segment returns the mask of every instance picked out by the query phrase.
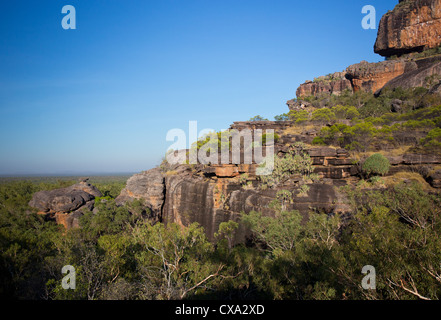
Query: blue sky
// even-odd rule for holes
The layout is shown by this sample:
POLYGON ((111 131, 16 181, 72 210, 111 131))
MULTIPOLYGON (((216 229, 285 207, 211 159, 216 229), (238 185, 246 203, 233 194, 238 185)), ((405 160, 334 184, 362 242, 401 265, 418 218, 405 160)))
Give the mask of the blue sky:
POLYGON ((372 51, 378 30, 364 30, 361 26, 363 5, 373 5, 377 11, 377 26, 382 15, 397 4, 398 0, 350 0, 318 1, 269 0, 45 0, 37 1, 13 0, 0 2, 0 174, 37 174, 137 172, 157 165, 171 143, 165 139, 168 130, 178 127, 188 132, 188 121, 198 120, 198 129, 227 129, 233 121, 247 120, 258 114, 270 119, 287 111, 286 101, 295 97, 295 89, 307 79, 343 70, 349 65, 365 60, 372 62, 384 60, 372 51), (63 5, 73 5, 76 9, 76 30, 64 30, 61 25, 63 5))

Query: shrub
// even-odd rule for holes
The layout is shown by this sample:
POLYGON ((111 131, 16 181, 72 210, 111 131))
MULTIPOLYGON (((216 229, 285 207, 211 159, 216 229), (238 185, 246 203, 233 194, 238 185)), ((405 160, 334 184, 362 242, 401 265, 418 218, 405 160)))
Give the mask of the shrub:
POLYGON ((436 128, 432 130, 431 130, 426 137, 427 138, 421 139, 420 143, 427 149, 429 149, 429 151, 440 153, 441 149, 441 128, 436 128))
POLYGON ((372 123, 368 122, 363 122, 355 125, 351 127, 347 127, 347 128, 343 130, 344 138, 345 143, 350 147, 350 146, 354 147, 354 150, 361 151, 366 151, 367 148, 372 140, 379 131, 374 127, 372 123))
POLYGON ((268 119, 261 117, 263 116, 258 115, 254 117, 253 116, 250 120, 249 118, 249 121, 268 121, 268 119))
POLYGON ((290 119, 289 115, 287 114, 289 113, 283 113, 285 114, 277 115, 274 117, 275 121, 289 121, 290 119))
POLYGON ((310 120, 309 119, 309 112, 307 111, 297 111, 291 110, 288 114, 290 120, 295 121, 298 123, 302 122, 310 120))
POLYGON ((326 145, 326 144, 323 139, 322 137, 315 137, 312 142, 313 145, 319 145, 323 146, 326 145))
MULTIPOLYGON (((312 158, 304 151, 304 147, 300 144, 295 146, 296 150, 292 150, 283 157, 274 156, 274 168, 269 175, 264 175, 260 176, 261 181, 263 186, 268 187, 273 187, 283 183, 287 181, 292 175, 297 174, 301 174, 306 177, 313 172, 312 158)), ((263 163, 260 167, 264 167, 263 163)))
POLYGON ((324 108, 316 110, 312 113, 312 117, 311 120, 316 121, 321 121, 325 122, 333 120, 337 119, 336 118, 336 116, 332 110, 328 108, 324 108))
POLYGON ((340 119, 353 119, 358 118, 360 117, 360 113, 358 111, 356 107, 352 106, 348 106, 336 105, 338 106, 332 108, 332 110, 337 118, 340 119))
POLYGON ((280 138, 278 134, 276 133, 264 133, 262 136, 262 144, 265 145, 266 145, 267 140, 273 140, 275 144, 276 143, 277 143, 280 138))
POLYGON ((371 174, 378 175, 384 175, 388 173, 390 168, 390 163, 388 159, 382 155, 380 154, 374 154, 368 158, 364 163, 362 167, 363 172, 368 176, 373 175, 371 174))

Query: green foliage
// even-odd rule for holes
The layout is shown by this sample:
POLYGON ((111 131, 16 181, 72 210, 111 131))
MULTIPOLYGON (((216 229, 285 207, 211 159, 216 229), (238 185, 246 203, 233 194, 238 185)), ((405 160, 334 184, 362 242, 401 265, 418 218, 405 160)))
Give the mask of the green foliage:
POLYGON ((123 188, 124 188, 126 183, 124 180, 120 182, 96 183, 94 184, 101 192, 105 198, 115 199, 121 192, 123 188))
POLYGON ((40 299, 287 299, 337 299, 355 300, 362 299, 438 299, 441 293, 439 264, 441 260, 441 199, 438 193, 424 191, 419 184, 402 184, 379 190, 355 188, 351 185, 341 189, 345 194, 352 213, 345 215, 310 212, 307 216, 287 209, 293 199, 293 191, 285 189, 274 191, 277 200, 271 211, 243 213, 240 221, 221 222, 213 243, 207 240, 204 229, 195 223, 187 226, 157 223, 153 225, 142 214, 143 202, 117 207, 112 199, 98 202, 96 214, 86 213, 81 219, 82 228, 66 230, 34 213, 27 205, 33 193, 42 187, 38 183, 14 182, 0 185, 0 293, 2 298, 40 299), (377 269, 377 290, 361 289, 362 267, 370 264, 377 269), (61 268, 68 264, 75 267, 77 289, 65 291, 61 286, 61 268), (248 227, 252 236, 247 244, 234 244, 238 231, 248 227))
POLYGON ((268 121, 268 119, 261 117, 263 116, 258 115, 256 116, 251 118, 247 121, 268 121))
POLYGON ((233 246, 233 243, 236 230, 238 229, 239 225, 237 222, 231 220, 227 222, 222 222, 219 226, 218 232, 215 233, 215 237, 221 240, 224 239, 227 241, 228 248, 230 251, 233 246))
MULTIPOLYGON (((263 184, 268 187, 274 187, 287 181, 292 175, 297 174, 301 174, 305 176, 309 175, 313 170, 312 161, 311 157, 307 154, 302 145, 300 145, 294 149, 290 151, 282 157, 274 156, 274 168, 270 175, 265 175, 259 176, 263 184)), ((264 167, 265 163, 261 166, 264 167)))
POLYGON ((311 188, 307 185, 305 184, 300 187, 300 191, 299 196, 307 196, 310 189, 311 188))
POLYGON ((351 119, 349 120, 355 119, 360 117, 360 114, 357 108, 353 106, 347 106, 337 105, 331 109, 337 119, 351 119))
POLYGON ((384 175, 388 173, 390 168, 390 163, 388 159, 382 155, 380 154, 374 154, 367 158, 366 160, 363 164, 362 167, 363 171, 367 176, 376 175, 384 175))
POLYGON ((312 140, 312 144, 315 145, 323 146, 326 145, 325 140, 324 142, 324 138, 320 137, 316 137, 312 140))
POLYGON ((427 134, 426 138, 422 139, 420 143, 424 146, 424 148, 432 152, 435 152, 440 153, 441 151, 441 128, 436 128, 432 130, 427 134))
POLYGON ((336 119, 336 115, 335 114, 331 109, 327 108, 321 108, 323 109, 318 109, 313 112, 312 115, 311 120, 314 121, 328 122, 336 119))
POLYGON ((143 276, 143 288, 140 296, 147 299, 182 299, 199 289, 204 291, 203 286, 209 283, 210 275, 217 275, 223 267, 219 264, 211 263, 210 258, 214 249, 213 245, 208 241, 202 228, 197 224, 193 224, 188 227, 184 228, 176 224, 171 224, 166 227, 162 224, 151 225, 147 222, 142 222, 132 230, 134 245, 140 248, 135 255, 136 260, 143 276))
POLYGON ((300 111, 296 111, 293 110, 289 111, 288 116, 291 121, 295 121, 297 123, 301 123, 309 120, 310 119, 310 115, 308 111, 304 110, 300 111))
POLYGON ((262 136, 262 144, 265 145, 266 145, 267 141, 274 141, 272 142, 277 143, 279 141, 280 137, 277 133, 264 133, 262 136))
POLYGON ((301 228, 300 223, 302 218, 298 211, 293 211, 289 212, 283 211, 277 213, 275 217, 270 217, 264 216, 260 213, 254 211, 250 213, 242 216, 242 220, 254 233, 257 237, 271 253, 277 255, 284 251, 290 250, 294 250, 301 232, 301 228))
POLYGON ((277 115, 274 117, 275 121, 289 121, 290 119, 289 115, 287 114, 289 113, 283 113, 285 114, 277 115))

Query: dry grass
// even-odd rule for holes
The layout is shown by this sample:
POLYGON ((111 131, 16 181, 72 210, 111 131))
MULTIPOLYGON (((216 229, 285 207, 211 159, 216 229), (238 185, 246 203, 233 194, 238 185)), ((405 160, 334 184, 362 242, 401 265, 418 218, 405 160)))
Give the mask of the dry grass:
POLYGON ((429 174, 430 175, 434 174, 435 172, 441 170, 441 166, 439 165, 434 165, 436 166, 432 166, 430 171, 429 174))
POLYGON ((413 172, 399 172, 391 176, 383 177, 384 180, 387 187, 392 187, 400 183, 405 180, 414 181, 418 183, 422 186, 423 190, 428 191, 434 190, 430 185, 420 174, 413 172))
POLYGON ((400 156, 408 152, 411 147, 412 146, 400 146, 400 147, 390 150, 368 151, 370 152, 350 152, 352 157, 353 158, 358 160, 365 159, 371 156, 371 155, 379 153, 386 157, 393 157, 400 156))
POLYGON ((292 126, 284 130, 283 134, 286 135, 290 134, 293 135, 299 135, 303 133, 305 131, 315 129, 320 129, 315 125, 310 124, 308 125, 298 124, 293 126, 292 126))

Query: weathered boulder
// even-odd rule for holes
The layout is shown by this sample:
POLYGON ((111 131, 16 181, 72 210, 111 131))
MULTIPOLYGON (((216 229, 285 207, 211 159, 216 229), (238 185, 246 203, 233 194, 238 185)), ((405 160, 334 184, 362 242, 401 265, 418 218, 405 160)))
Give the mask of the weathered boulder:
POLYGON ((391 11, 385 14, 382 18, 379 25, 377 39, 374 48, 375 53, 388 57, 395 55, 400 55, 408 53, 441 46, 441 0, 400 0, 398 5, 391 11))
POLYGON ((164 202, 165 192, 164 175, 158 167, 135 175, 128 179, 126 186, 115 200, 118 205, 138 199, 142 199, 145 200, 145 204, 151 211, 153 216, 160 217, 161 215, 161 210, 164 202))
POLYGON ((42 212, 53 213, 57 212, 68 213, 79 209, 87 205, 89 209, 95 197, 101 197, 102 195, 99 189, 84 181, 69 187, 46 191, 40 191, 35 193, 29 203, 30 206, 38 209, 42 212))
POLYGON ((403 101, 399 99, 395 99, 391 101, 391 112, 398 113, 402 110, 402 107, 403 101))
MULTIPOLYGON (((312 106, 310 102, 299 100, 301 99, 292 99, 288 101, 287 101, 286 105, 288 106, 289 110, 297 111, 301 111, 309 108, 312 106)), ((301 85, 298 90, 302 90, 302 92, 300 92, 299 91, 298 96, 305 96, 312 95, 312 92, 307 92, 305 88, 300 89, 301 85)))

